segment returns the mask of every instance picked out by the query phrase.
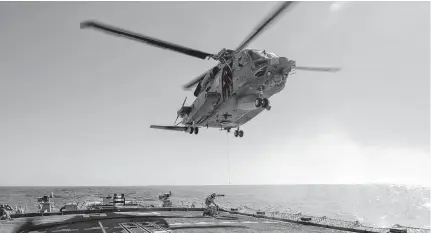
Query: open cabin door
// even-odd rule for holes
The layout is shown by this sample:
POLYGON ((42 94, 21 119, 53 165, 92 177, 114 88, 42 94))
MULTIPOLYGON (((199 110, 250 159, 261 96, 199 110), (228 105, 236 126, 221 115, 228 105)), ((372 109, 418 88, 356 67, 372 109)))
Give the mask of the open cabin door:
POLYGON ((230 62, 229 66, 226 64, 224 65, 222 69, 221 80, 222 94, 223 100, 225 100, 229 98, 232 95, 233 91, 233 70, 231 69, 233 66, 233 62, 230 62))

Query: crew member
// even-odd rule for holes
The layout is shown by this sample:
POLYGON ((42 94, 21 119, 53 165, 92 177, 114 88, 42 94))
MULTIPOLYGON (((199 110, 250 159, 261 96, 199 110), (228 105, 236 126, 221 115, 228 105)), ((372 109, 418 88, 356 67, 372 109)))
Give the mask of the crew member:
POLYGON ((172 194, 171 191, 168 193, 166 193, 161 196, 161 199, 169 199, 172 194))
POLYGON ((8 211, 7 206, 3 204, 1 204, 0 207, 0 220, 10 220, 11 218, 8 211))
POLYGON ((166 207, 170 207, 172 206, 172 202, 168 199, 170 198, 172 194, 171 191, 168 193, 166 193, 160 196, 159 197, 159 201, 160 199, 163 203, 163 205, 161 206, 166 207))
POLYGON ((205 204, 207 208, 209 208, 211 204, 212 204, 217 207, 219 206, 214 202, 214 201, 216 197, 220 197, 225 195, 221 194, 212 193, 212 194, 208 196, 205 200, 205 204))
POLYGON ((223 99, 227 99, 231 95, 232 79, 231 74, 229 70, 229 68, 225 67, 222 74, 222 91, 223 99))
POLYGON ((205 200, 205 203, 206 207, 204 211, 203 216, 210 215, 208 216, 213 216, 217 215, 218 209, 219 207, 214 201, 217 196, 225 196, 220 194, 217 195, 216 193, 212 193, 212 194, 208 196, 205 200), (217 208, 214 208, 215 207, 217 208))

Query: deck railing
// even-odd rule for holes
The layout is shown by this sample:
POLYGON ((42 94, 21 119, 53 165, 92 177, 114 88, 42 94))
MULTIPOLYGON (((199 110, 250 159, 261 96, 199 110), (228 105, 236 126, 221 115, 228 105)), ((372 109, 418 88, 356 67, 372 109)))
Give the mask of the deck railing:
POLYGON ((406 226, 402 226, 397 224, 391 227, 382 227, 364 226, 361 222, 357 221, 351 221, 336 219, 329 218, 325 216, 320 217, 307 215, 304 215, 301 213, 290 214, 286 213, 274 212, 252 211, 244 209, 239 210, 234 208, 223 208, 222 211, 228 212, 232 214, 237 214, 262 218, 305 225, 309 225, 333 229, 353 232, 370 233, 431 233, 431 228, 418 228, 406 226))

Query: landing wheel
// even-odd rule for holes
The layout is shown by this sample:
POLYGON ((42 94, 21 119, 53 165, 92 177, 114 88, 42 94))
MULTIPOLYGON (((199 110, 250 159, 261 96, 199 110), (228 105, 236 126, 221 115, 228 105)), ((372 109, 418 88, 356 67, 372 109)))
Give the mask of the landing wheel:
POLYGON ((197 134, 199 133, 199 128, 197 127, 194 128, 194 133, 197 134))
POLYGON ((189 133, 192 134, 193 134, 194 130, 194 128, 192 127, 189 128, 189 133))
POLYGON ((267 108, 269 104, 269 100, 266 98, 265 97, 262 101, 262 106, 263 108, 267 108))
POLYGON ((244 136, 244 132, 241 130, 235 130, 234 132, 234 136, 237 137, 243 137, 244 136))
POLYGON ((258 108, 262 106, 262 99, 260 98, 256 98, 255 102, 255 106, 258 108))

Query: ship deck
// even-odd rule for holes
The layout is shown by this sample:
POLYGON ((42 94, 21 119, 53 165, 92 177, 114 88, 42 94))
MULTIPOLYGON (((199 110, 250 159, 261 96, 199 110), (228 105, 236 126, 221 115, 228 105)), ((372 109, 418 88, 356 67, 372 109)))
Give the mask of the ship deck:
POLYGON ((272 220, 222 212, 217 218, 205 217, 198 211, 191 211, 187 212, 181 211, 159 211, 155 212, 132 212, 92 214, 80 214, 23 218, 15 219, 6 224, 1 224, 0 233, 12 232, 17 227, 29 219, 33 219, 36 223, 34 230, 29 232, 48 233, 72 232, 99 233, 127 233, 156 232, 160 233, 169 231, 181 233, 186 232, 272 232, 276 233, 281 232, 338 232, 335 230, 302 225, 287 222, 272 220))
MULTIPOLYGON (((35 213, 12 215, 13 219, 0 221, 0 233, 10 233, 21 227, 36 233, 60 233, 64 232, 87 233, 156 233, 170 232, 174 233, 195 232, 233 232, 237 233, 254 232, 260 232, 277 233, 281 232, 300 233, 310 232, 335 233, 347 232, 370 233, 387 233, 394 229, 368 227, 355 223, 328 219, 324 217, 311 217, 304 221, 300 216, 287 216, 281 217, 242 213, 230 211, 221 211, 217 218, 203 216, 203 209, 175 208, 154 208, 134 209, 123 209, 78 211, 63 213, 47 213, 43 214, 35 213), (29 221, 34 225, 28 225, 29 221)), ((403 233, 422 233, 429 232, 429 229, 405 228, 394 232, 403 233)))

